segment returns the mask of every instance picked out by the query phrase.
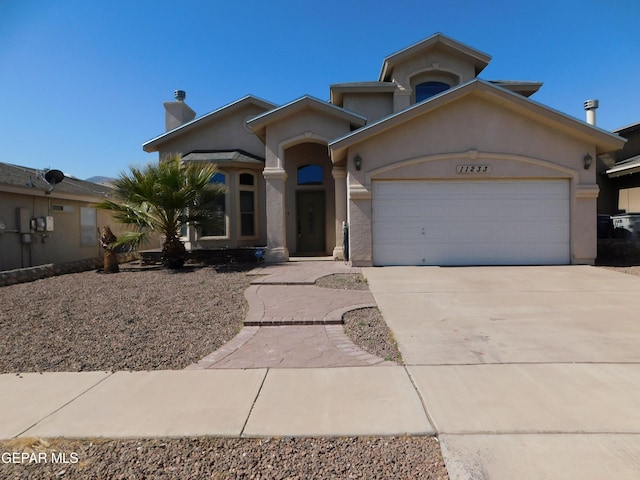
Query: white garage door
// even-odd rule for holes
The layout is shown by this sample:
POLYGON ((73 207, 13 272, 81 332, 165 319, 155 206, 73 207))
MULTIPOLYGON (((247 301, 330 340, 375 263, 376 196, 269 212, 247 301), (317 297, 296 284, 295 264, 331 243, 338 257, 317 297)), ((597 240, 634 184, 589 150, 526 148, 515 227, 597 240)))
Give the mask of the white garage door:
POLYGON ((503 265, 570 264, 570 240, 569 183, 565 180, 537 180, 533 181, 378 181, 373 183, 373 265, 503 265))

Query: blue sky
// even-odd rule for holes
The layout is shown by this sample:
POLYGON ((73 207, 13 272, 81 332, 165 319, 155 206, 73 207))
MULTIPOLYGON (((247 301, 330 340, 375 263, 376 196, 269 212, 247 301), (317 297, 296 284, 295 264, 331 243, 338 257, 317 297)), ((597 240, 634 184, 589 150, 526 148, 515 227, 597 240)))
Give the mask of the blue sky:
POLYGON ((600 100, 597 126, 609 130, 640 121, 640 3, 636 0, 544 0, 532 1, 404 0, 246 1, 184 0, 0 0, 0 162, 43 168, 56 168, 82 179, 95 175, 116 176, 130 165, 157 160, 157 155, 142 152, 142 143, 164 132, 163 102, 173 100, 173 90, 186 90, 187 102, 200 116, 250 93, 280 105, 305 94, 328 100, 330 83, 377 80, 383 58, 439 31, 493 57, 480 78, 542 81, 545 85, 531 99, 583 120, 583 101, 594 97, 600 100))

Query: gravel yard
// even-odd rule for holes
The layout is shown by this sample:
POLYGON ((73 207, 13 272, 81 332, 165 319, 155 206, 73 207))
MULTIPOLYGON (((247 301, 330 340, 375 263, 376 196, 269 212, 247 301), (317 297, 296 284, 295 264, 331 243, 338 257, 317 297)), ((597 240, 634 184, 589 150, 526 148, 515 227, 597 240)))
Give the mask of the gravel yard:
POLYGON ((226 479, 321 479, 406 480, 413 479, 444 480, 448 479, 437 440, 431 437, 360 438, 307 438, 239 439, 200 438, 137 440, 72 440, 60 439, 46 441, 20 439, 8 442, 0 442, 0 452, 42 452, 50 461, 52 452, 65 453, 67 459, 76 458, 76 463, 65 464, 53 463, 12 464, 0 462, 0 477, 7 480, 30 479, 104 480, 152 479, 156 480, 175 479, 209 480, 226 479))
MULTIPOLYGON (((251 279, 243 271, 206 267, 177 272, 128 264, 117 274, 107 275, 94 271, 59 276, 33 282, 0 288, 0 300, 4 307, 0 313, 0 373, 52 371, 181 369, 210 353, 235 336, 241 328, 248 306, 243 294, 251 279)), ((17 439, 0 442, 0 454, 42 453, 47 461, 28 463, 0 462, 0 479, 127 479, 134 478, 211 480, 220 479, 343 479, 448 479, 438 441, 431 437, 285 438, 270 439, 194 438, 168 439, 17 439), (52 454, 61 454, 72 463, 54 463, 52 454)), ((373 354, 402 362, 392 335, 377 308, 364 308, 345 314, 345 331, 354 343, 373 354)), ((362 275, 340 274, 319 279, 317 285, 326 288, 369 289, 362 275)))
MULTIPOLYGON (((79 371, 97 371, 182 369, 214 351, 235 336, 240 330, 248 309, 244 293, 251 279, 240 267, 192 267, 178 272, 155 267, 141 267, 136 263, 122 265, 120 273, 109 275, 94 271, 63 275, 0 288, 0 300, 4 308, 0 311, 0 373, 79 371)), ((377 309, 363 309, 345 314, 346 332, 353 342, 372 354, 401 361, 390 333, 377 309)), ((341 274, 319 278, 317 285, 327 288, 369 289, 363 275, 341 274)))
POLYGON ((180 272, 151 267, 144 268, 127 263, 120 273, 107 275, 93 271, 58 276, 0 288, 0 301, 3 307, 0 313, 0 373, 71 371, 182 369, 215 350, 238 333, 248 308, 244 293, 251 279, 243 272, 209 267, 188 269, 180 272))

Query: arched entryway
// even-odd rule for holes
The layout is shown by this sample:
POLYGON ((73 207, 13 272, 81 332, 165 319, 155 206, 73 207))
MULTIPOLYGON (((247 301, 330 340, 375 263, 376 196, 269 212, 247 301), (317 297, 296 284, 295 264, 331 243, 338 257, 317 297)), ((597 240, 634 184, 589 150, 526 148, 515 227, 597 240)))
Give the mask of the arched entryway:
POLYGON ((285 149, 284 154, 285 170, 287 174, 286 187, 286 214, 287 246, 293 255, 331 255, 335 246, 335 191, 334 180, 331 173, 332 166, 326 144, 314 142, 303 142, 285 149))

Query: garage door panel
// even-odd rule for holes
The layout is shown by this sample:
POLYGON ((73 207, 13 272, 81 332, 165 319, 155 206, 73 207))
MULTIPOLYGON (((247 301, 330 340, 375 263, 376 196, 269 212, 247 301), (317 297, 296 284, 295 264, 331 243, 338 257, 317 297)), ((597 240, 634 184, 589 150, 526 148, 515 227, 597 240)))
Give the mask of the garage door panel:
POLYGON ((568 263, 570 258, 569 209, 569 182, 564 180, 532 181, 373 182, 373 259, 375 265, 402 265, 429 264, 433 265, 540 264, 568 263))

